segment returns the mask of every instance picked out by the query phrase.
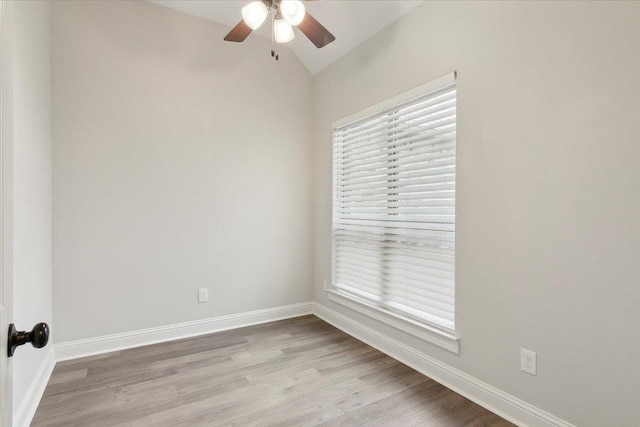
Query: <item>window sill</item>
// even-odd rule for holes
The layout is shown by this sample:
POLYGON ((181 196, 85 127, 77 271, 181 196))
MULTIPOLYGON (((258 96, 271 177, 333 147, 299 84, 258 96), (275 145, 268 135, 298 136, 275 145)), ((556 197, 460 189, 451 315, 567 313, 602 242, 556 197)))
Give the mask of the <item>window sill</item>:
POLYGON ((429 343, 433 344, 449 351, 455 354, 459 354, 459 339, 455 335, 431 326, 419 323, 370 304, 353 296, 334 290, 328 290, 328 294, 329 300, 365 315, 429 343))

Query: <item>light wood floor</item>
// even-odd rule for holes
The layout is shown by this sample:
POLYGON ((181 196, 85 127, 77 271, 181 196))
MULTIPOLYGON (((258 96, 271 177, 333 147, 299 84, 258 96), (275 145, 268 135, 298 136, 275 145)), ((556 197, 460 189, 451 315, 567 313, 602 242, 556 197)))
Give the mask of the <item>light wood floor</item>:
POLYGON ((298 318, 64 362, 57 364, 31 426, 198 426, 202 425, 253 426, 279 425, 284 426, 474 426, 513 426, 506 421, 415 371, 313 316, 298 318))

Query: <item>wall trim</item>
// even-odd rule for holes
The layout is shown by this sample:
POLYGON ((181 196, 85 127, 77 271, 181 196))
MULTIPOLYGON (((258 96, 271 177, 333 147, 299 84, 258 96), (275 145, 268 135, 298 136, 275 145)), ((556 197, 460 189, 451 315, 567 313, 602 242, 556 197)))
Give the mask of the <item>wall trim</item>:
POLYGON ((16 410, 13 416, 13 423, 14 427, 29 427, 32 421, 55 366, 56 360, 53 345, 46 348, 46 355, 38 370, 25 395, 16 410))
POLYGON ((63 361, 131 348, 228 330, 264 323, 312 314, 313 302, 300 303, 205 319, 108 335, 78 340, 57 343, 55 347, 56 361, 63 361))
POLYGON ((520 426, 537 427, 575 427, 575 426, 524 401, 442 362, 415 349, 316 302, 313 306, 313 314, 320 318, 369 345, 413 368, 490 411, 520 426))

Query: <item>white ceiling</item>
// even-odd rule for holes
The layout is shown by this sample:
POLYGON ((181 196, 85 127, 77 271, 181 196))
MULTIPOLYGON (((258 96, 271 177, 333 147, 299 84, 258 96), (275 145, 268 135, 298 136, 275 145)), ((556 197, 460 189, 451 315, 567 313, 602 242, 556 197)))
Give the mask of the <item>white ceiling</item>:
MULTIPOLYGON (((423 0, 320 0, 322 1, 305 2, 306 9, 336 37, 335 41, 321 49, 317 49, 299 30, 295 30, 295 39, 287 45, 314 75, 379 31, 421 3, 423 0)), ((245 0, 148 0, 154 3, 232 27, 241 20, 241 7, 251 1, 245 0)), ((271 39, 269 25, 263 25, 255 34, 271 39)))

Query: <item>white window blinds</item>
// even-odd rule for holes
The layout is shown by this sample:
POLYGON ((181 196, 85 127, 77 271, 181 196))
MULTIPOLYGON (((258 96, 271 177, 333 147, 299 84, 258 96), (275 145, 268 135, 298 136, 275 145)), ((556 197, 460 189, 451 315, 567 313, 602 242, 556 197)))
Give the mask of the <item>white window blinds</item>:
POLYGON ((333 290, 369 304, 450 331, 454 331, 455 192, 456 142, 456 85, 453 74, 402 96, 334 125, 333 268, 333 290))

